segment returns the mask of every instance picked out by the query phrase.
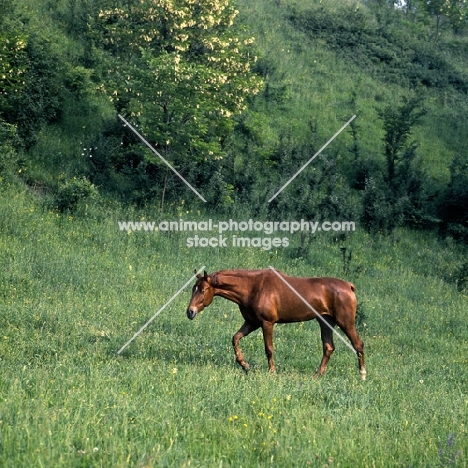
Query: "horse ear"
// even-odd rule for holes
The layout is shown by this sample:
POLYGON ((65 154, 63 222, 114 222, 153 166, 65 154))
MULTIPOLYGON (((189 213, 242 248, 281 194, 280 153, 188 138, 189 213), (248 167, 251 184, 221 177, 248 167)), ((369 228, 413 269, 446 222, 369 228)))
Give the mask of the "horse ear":
POLYGON ((198 272, 197 274, 197 269, 194 269, 194 273, 195 273, 198 280, 199 278, 200 280, 201 276, 198 272))
POLYGON ((206 280, 208 277, 208 275, 206 271, 204 271, 204 279, 206 280))

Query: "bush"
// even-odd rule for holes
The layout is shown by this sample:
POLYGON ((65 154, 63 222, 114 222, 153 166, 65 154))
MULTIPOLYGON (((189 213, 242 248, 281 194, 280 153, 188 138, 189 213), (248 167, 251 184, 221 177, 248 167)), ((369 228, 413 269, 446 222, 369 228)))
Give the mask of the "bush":
POLYGON ((468 283, 468 261, 466 260, 465 260, 455 268, 453 276, 453 280, 454 280, 458 290, 460 291, 464 291, 467 289, 468 283))
POLYGON ((460 154, 455 157, 450 169, 451 173, 451 180, 445 193, 439 208, 439 214, 442 221, 441 227, 443 235, 449 235, 457 240, 468 244, 468 161, 466 156, 460 154))
POLYGON ((368 231, 373 233, 380 232, 387 233, 391 232, 398 223, 399 220, 395 219, 391 194, 383 182, 383 180, 379 180, 374 177, 370 177, 366 179, 366 183, 363 201, 363 220, 364 225, 368 231))
POLYGON ((63 65, 61 58, 55 53, 51 44, 51 40, 43 38, 36 34, 29 34, 26 50, 28 58, 28 68, 24 78, 25 84, 21 94, 16 95, 12 101, 12 110, 8 116, 8 121, 17 124, 18 134, 25 149, 29 149, 36 143, 39 132, 46 124, 58 118, 61 106, 63 86, 61 81, 63 65))
POLYGON ((16 127, 3 121, 0 118, 0 177, 7 174, 11 174, 17 170, 19 162, 19 157, 17 152, 14 147, 14 143, 17 137, 16 132, 16 127))
POLYGON ((98 194, 98 191, 96 187, 84 177, 76 178, 76 177, 60 186, 55 201, 56 207, 62 212, 68 211, 72 212, 76 210, 80 202, 97 198, 98 194))

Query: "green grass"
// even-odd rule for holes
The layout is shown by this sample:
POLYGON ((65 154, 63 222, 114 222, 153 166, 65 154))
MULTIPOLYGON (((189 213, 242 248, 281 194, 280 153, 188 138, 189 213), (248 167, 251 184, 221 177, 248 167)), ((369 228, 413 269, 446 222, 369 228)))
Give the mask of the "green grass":
MULTIPOLYGON (((306 255, 294 258, 289 249, 267 252, 254 249, 188 249, 185 244, 186 234, 169 235, 119 232, 116 220, 135 219, 137 215, 114 206, 90 206, 87 216, 67 216, 48 211, 26 189, 2 186, 0 209, 1 303, 0 328, 0 463, 1 467, 38 466, 70 467, 179 466, 379 466, 446 466, 437 449, 460 451, 454 466, 467 466, 467 415, 466 372, 468 350, 466 316, 468 300, 449 280, 458 259, 456 248, 439 243, 434 237, 402 230, 387 238, 372 238, 359 231, 342 243, 324 234, 313 237, 306 255), (277 326, 275 332, 276 375, 269 375, 260 332, 254 333, 240 343, 253 371, 245 376, 234 360, 230 339, 243 321, 235 305, 219 298, 192 323, 184 315, 190 296, 189 287, 118 357, 115 352, 189 279, 193 271, 205 264, 209 272, 224 268, 262 268, 271 265, 295 275, 336 275, 353 281, 357 287, 361 314, 360 331, 366 346, 368 381, 360 381, 356 358, 340 340, 323 379, 311 379, 321 357, 320 329, 315 322, 277 326), (344 274, 339 246, 354 250, 348 274, 344 274)), ((293 249, 298 239, 291 236, 293 249)))

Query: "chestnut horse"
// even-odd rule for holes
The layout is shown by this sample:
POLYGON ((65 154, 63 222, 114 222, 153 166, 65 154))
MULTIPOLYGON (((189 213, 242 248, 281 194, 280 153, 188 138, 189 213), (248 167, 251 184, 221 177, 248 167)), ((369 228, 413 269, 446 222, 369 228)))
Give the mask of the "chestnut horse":
POLYGON ((189 319, 193 320, 199 312, 211 304, 214 296, 220 296, 237 304, 244 319, 244 323, 232 339, 236 360, 244 370, 248 372, 249 368, 239 347, 239 340, 257 329, 262 328, 265 349, 270 371, 275 373, 275 366, 273 358, 273 328, 275 323, 286 323, 307 321, 318 318, 323 346, 323 356, 315 377, 322 375, 335 348, 333 341, 334 326, 338 325, 349 339, 357 355, 360 374, 362 379, 366 378, 363 349, 364 345, 355 328, 356 305, 355 288, 352 283, 329 277, 319 277, 307 278, 291 277, 271 269, 265 270, 222 270, 209 275, 205 271, 203 276, 198 273, 196 282, 193 287, 191 300, 186 312, 189 319))

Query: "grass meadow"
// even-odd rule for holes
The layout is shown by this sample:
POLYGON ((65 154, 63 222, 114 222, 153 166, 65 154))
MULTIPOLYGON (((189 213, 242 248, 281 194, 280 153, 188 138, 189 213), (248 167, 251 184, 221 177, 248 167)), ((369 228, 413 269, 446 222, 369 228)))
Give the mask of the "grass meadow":
MULTIPOLYGON (((254 466, 379 467, 423 467, 467 466, 467 366, 468 362, 467 295, 458 291, 453 276, 461 260, 455 246, 438 241, 433 235, 397 230, 392 236, 370 238, 360 229, 345 238, 323 233, 308 238, 301 250, 298 236, 290 235, 290 247, 267 251, 256 248, 187 248, 187 233, 119 232, 117 220, 135 220, 136 213, 103 204, 88 207, 87 214, 61 215, 49 209, 28 189, 3 183, 0 192, 0 302, 0 467, 250 467, 254 466), (275 326, 276 375, 268 374, 261 333, 255 332, 240 343, 252 370, 247 376, 234 361, 230 338, 243 322, 236 305, 219 298, 193 322, 185 318, 192 287, 187 287, 119 357, 116 352, 204 264, 208 272, 226 268, 266 268, 270 265, 296 276, 333 275, 355 282, 359 303, 359 331, 365 343, 368 380, 360 381, 355 355, 339 340, 325 375, 320 380, 311 379, 322 357, 319 328, 316 322, 275 326), (352 252, 351 260, 344 265, 340 246, 352 252)), ((184 213, 184 219, 202 219, 204 214, 184 213)))

